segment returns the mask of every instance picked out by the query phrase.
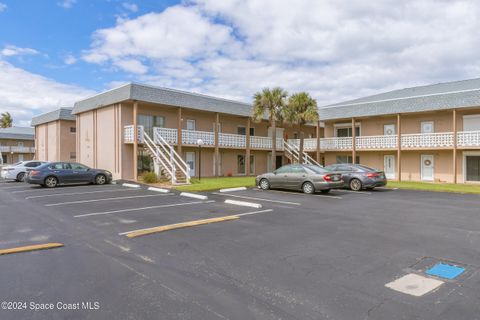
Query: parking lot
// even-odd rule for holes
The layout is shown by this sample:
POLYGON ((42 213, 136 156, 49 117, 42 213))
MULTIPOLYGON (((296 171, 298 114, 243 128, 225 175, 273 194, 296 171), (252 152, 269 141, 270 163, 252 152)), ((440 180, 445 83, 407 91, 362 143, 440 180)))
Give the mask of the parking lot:
POLYGON ((3 300, 48 303, 98 302, 100 308, 88 310, 0 310, 0 319, 112 319, 417 319, 478 319, 480 312, 480 254, 480 196, 385 189, 358 192, 335 190, 328 194, 307 195, 290 191, 250 189, 226 193, 216 192, 201 193, 208 198, 184 196, 174 190, 162 192, 114 184, 105 186, 79 185, 47 189, 20 183, 1 182, 0 187, 0 249, 32 244, 56 242, 64 244, 62 248, 0 256, 2 280, 1 295, 3 300), (407 274, 424 275, 427 266, 444 261, 463 266, 466 271, 454 280, 445 280, 437 289, 418 297, 393 290, 385 285, 407 274), (248 202, 250 206, 227 204, 225 200, 248 202))

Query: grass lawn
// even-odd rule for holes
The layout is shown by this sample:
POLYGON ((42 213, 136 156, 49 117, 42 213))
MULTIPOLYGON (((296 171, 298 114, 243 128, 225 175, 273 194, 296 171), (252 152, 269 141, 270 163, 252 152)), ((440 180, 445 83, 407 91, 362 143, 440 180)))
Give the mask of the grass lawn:
POLYGON ((207 191, 216 190, 224 188, 243 187, 255 187, 255 177, 220 177, 218 178, 203 178, 199 181, 198 179, 191 179, 191 185, 176 186, 173 188, 183 191, 207 191))
POLYGON ((465 193, 480 194, 480 185, 459 184, 439 183, 410 182, 388 181, 387 187, 394 188, 416 190, 420 190, 442 192, 465 193))

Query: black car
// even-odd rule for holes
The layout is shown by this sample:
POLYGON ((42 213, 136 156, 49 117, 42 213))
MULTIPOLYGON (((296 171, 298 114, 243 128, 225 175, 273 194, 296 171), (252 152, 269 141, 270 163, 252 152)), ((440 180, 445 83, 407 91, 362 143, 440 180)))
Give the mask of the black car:
POLYGON ((358 164, 335 164, 324 167, 327 169, 336 173, 341 174, 344 182, 344 187, 350 188, 350 189, 355 191, 359 191, 363 189, 372 189, 376 187, 386 186, 387 180, 384 172, 379 170, 358 164))
POLYGON ((38 184, 46 187, 53 188, 60 184, 94 183, 100 185, 112 182, 112 174, 106 170, 96 169, 90 168, 80 163, 60 162, 51 162, 40 166, 28 172, 25 178, 25 182, 32 184, 38 184))

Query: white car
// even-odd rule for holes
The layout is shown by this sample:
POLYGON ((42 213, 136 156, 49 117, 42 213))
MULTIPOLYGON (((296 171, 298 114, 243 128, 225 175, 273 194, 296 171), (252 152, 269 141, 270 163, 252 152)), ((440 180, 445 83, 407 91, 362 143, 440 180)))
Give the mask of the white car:
POLYGON ((2 167, 0 173, 1 178, 11 180, 15 180, 19 182, 23 181, 25 176, 26 172, 41 165, 47 162, 42 161, 31 160, 29 161, 22 161, 9 166, 2 167))

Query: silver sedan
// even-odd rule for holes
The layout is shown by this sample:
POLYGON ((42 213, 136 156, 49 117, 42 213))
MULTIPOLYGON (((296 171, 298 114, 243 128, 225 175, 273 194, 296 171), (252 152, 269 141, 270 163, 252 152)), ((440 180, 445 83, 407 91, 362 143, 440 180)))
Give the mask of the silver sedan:
POLYGON ((343 187, 343 183, 341 175, 330 171, 318 166, 303 164, 292 164, 283 166, 271 173, 266 173, 256 177, 256 183, 259 188, 266 190, 272 188, 299 190, 309 194, 319 191, 323 193, 327 193, 332 189, 343 187))

